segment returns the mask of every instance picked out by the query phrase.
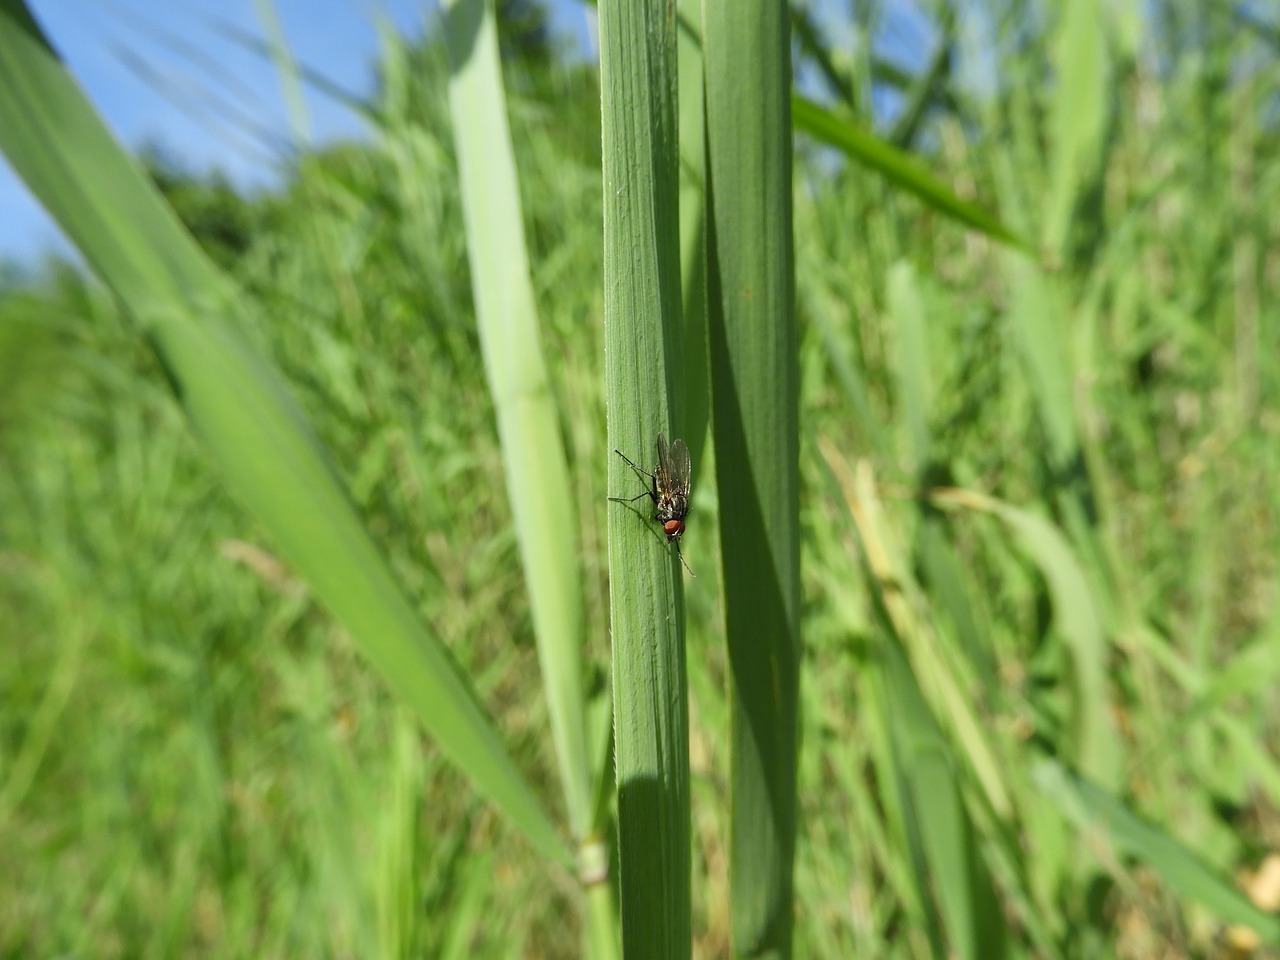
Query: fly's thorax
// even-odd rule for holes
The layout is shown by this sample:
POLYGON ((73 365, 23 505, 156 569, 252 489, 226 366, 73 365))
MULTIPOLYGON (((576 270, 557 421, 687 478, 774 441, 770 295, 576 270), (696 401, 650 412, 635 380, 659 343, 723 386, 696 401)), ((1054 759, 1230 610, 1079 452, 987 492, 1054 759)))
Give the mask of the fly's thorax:
POLYGON ((656 501, 655 519, 665 524, 671 521, 682 521, 688 513, 688 497, 662 490, 656 501))

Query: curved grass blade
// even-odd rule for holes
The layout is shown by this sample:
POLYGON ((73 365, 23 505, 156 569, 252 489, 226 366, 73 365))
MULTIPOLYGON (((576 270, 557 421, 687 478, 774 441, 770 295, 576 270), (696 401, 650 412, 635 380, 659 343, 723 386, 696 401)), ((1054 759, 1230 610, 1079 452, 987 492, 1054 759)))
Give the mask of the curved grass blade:
POLYGON ((869 133, 802 95, 794 94, 792 98, 792 116, 796 129, 808 134, 821 142, 837 148, 856 161, 882 174, 895 185, 913 194, 933 208, 1002 242, 1021 249, 1029 249, 1028 244, 982 206, 962 199, 925 169, 916 158, 869 133))
POLYGON ((937 490, 930 496, 936 504, 968 507, 995 515, 1012 531, 1021 547, 1043 574, 1053 603, 1055 622, 1070 653, 1072 666, 1075 759, 1087 774, 1106 785, 1118 782, 1120 774, 1120 745, 1111 721, 1106 668, 1107 642, 1097 601, 1081 566, 1065 536, 1046 519, 993 498, 968 490, 937 490))
POLYGON ((1194 853, 1174 838, 1141 818, 1128 807, 1095 784, 1072 774, 1054 761, 1044 760, 1032 770, 1032 780, 1058 807, 1069 821, 1096 841, 1099 836, 1121 853, 1137 858, 1161 876, 1174 892, 1203 904, 1223 921, 1247 925, 1272 944, 1280 943, 1280 919, 1258 908, 1194 853))
POLYGON ((0 0, 0 145, 17 172, 128 311, 152 345, 195 432, 232 493, 267 527, 279 548, 400 696, 413 708, 444 751, 546 856, 570 865, 573 860, 446 648, 426 628, 357 516, 320 443, 273 368, 252 349, 235 324, 247 308, 232 285, 205 258, 131 158, 116 143, 57 58, 20 0, 0 0))

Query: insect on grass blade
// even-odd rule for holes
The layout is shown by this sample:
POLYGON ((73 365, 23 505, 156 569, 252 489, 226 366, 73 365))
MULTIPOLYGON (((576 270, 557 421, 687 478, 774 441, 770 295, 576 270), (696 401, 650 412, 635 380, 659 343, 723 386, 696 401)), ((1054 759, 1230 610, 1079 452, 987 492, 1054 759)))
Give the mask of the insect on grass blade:
POLYGON ((666 542, 675 544, 679 560, 691 576, 696 576, 684 559, 679 545, 685 530, 685 519, 688 513, 691 484, 691 466, 688 448, 682 439, 675 439, 669 447, 663 434, 659 433, 657 439, 658 462, 652 473, 640 467, 619 450, 614 450, 632 469, 649 480, 649 488, 632 498, 610 497, 612 502, 631 503, 647 496, 653 503, 655 510, 653 520, 661 523, 666 542))

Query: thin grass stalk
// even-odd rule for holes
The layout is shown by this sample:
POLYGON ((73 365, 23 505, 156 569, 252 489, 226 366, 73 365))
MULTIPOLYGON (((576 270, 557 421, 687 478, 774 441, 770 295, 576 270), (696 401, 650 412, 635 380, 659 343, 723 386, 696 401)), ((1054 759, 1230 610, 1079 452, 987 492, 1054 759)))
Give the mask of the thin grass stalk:
POLYGON ((237 324, 247 309, 231 283, 207 260, 133 160, 116 143, 48 45, 21 0, 0 0, 0 146, 17 172, 131 316, 154 349, 197 437, 234 496, 265 526, 280 549, 395 690, 415 710, 442 749, 542 852, 551 859, 570 864, 573 859, 504 747, 494 727, 446 648, 429 632, 360 521, 326 453, 274 369, 250 345, 237 324))
MULTIPOLYGON (((605 365, 609 444, 646 468, 653 464, 656 434, 664 431, 670 440, 683 434, 678 387, 683 369, 682 345, 676 106, 677 59, 675 5, 658 0, 605 0, 600 5, 604 201, 605 365)), ((675 553, 651 521, 652 505, 608 504, 609 554, 622 937, 625 957, 688 958, 691 950, 688 719, 682 572, 675 553)), ((618 456, 608 453, 610 493, 629 497, 640 491, 641 482, 618 456)))
POLYGON ((973 717, 965 723, 966 702, 955 688, 973 689, 961 680, 966 674, 934 633, 927 604, 912 576, 903 570, 905 551, 893 541, 867 460, 850 470, 824 442, 823 453, 841 485, 862 549, 863 565, 876 591, 875 610, 884 639, 872 668, 877 701, 884 714, 891 766, 898 789, 898 809, 931 939, 938 955, 993 959, 1004 954, 1005 924, 997 905, 986 864, 974 844, 972 816, 964 801, 965 759, 985 788, 991 814, 1009 818, 1011 785, 999 784, 992 746, 985 742, 973 717))
POLYGON ((704 5, 703 38, 707 108, 710 345, 717 480, 724 522, 721 526, 732 729, 730 875, 733 948, 739 956, 789 957, 792 949, 798 710, 799 608, 799 387, 792 229, 790 44, 787 6, 775 0, 708 0, 704 5))
POLYGON ((572 835, 579 842, 587 841, 592 825, 591 767, 588 757, 581 663, 583 603, 574 513, 566 493, 572 486, 543 352, 528 262, 516 168, 508 123, 493 9, 486 0, 445 0, 446 36, 451 68, 449 92, 476 313, 487 378, 496 411, 507 486, 531 607, 540 663, 572 835))
POLYGON ((425 777, 425 766, 416 719, 401 707, 395 715, 391 736, 392 764, 388 787, 380 805, 382 817, 377 838, 374 888, 379 956, 387 959, 413 956, 413 937, 421 893, 419 878, 421 855, 419 847, 419 812, 425 777))

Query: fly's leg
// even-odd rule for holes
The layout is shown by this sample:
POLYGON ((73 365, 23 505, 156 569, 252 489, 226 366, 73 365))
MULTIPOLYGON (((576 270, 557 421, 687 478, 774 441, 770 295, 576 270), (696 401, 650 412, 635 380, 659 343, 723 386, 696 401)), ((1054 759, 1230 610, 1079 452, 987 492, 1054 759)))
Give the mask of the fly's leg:
POLYGON ((679 541, 675 541, 677 553, 679 560, 691 577, 696 578, 696 576, 683 557, 682 552, 680 549, 679 541))
POLYGON ((652 480, 654 475, 651 473, 638 466, 619 450, 615 449, 615 452, 634 470, 638 473, 652 480))
POLYGON ((652 494, 647 490, 632 498, 608 497, 608 500, 613 502, 628 503, 632 503, 644 497, 652 497, 652 494))

